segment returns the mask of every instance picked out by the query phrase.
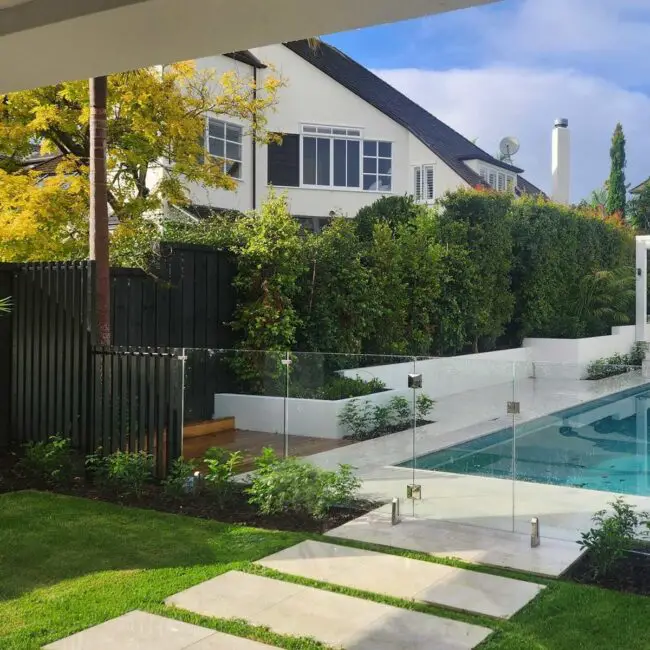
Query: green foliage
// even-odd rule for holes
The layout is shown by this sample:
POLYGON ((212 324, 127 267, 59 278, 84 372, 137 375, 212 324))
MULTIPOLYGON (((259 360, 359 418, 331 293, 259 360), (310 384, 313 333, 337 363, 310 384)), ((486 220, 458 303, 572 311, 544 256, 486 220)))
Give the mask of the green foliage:
POLYGON ((235 478, 243 461, 243 455, 241 451, 231 452, 215 447, 208 449, 203 459, 206 469, 204 476, 204 481, 207 488, 213 496, 220 507, 224 507, 232 496, 236 485, 235 478))
POLYGON ((64 485, 71 481, 74 470, 74 458, 70 440, 59 436, 50 436, 47 441, 29 442, 23 446, 23 455, 18 464, 18 470, 29 477, 46 483, 50 485, 64 485))
POLYGON ((650 232, 650 182, 646 182, 643 187, 640 194, 634 198, 628 203, 627 216, 631 224, 638 230, 644 233, 650 232))
POLYGON ((436 402, 427 395, 421 392, 416 398, 416 411, 418 420, 426 420, 427 416, 431 413, 436 402))
POLYGON ((326 380, 323 385, 315 388, 307 388, 291 383, 289 393, 290 397, 310 399, 330 400, 332 401, 368 395, 386 390, 386 384, 377 378, 373 378, 367 381, 358 376, 353 378, 342 375, 334 375, 326 380))
POLYGON ((262 514, 272 515, 289 512, 301 515, 307 515, 318 519, 324 518, 333 506, 346 505, 353 501, 361 483, 355 476, 350 465, 340 465, 337 471, 324 470, 297 458, 279 458, 271 448, 265 448, 257 461, 251 484, 246 490, 249 497, 249 502, 257 507, 262 514))
POLYGON ((102 456, 100 452, 87 457, 86 465, 96 483, 102 487, 116 492, 125 496, 132 495, 138 498, 142 496, 145 486, 153 480, 154 460, 152 455, 144 451, 136 452, 117 451, 107 456, 102 456))
MULTIPOLYGON (((413 426, 413 405, 411 400, 402 396, 394 396, 385 404, 374 404, 369 400, 354 399, 347 403, 339 415, 339 423, 348 433, 347 437, 356 441, 372 439, 407 429, 413 426)), ((428 396, 422 393, 417 396, 415 411, 418 424, 425 422, 432 410, 435 402, 428 396)))
MULTIPOLYGON (((515 303, 514 317, 509 329, 510 344, 519 344, 525 336, 569 338, 607 334, 613 322, 590 314, 588 310, 580 309, 581 280, 584 299, 588 295, 585 276, 600 271, 610 271, 633 264, 633 249, 630 233, 625 229, 589 211, 569 208, 537 199, 526 197, 513 202, 511 209, 514 245, 511 279, 515 303)), ((610 278, 599 279, 599 290, 608 285, 610 278)))
POLYGON ((175 497, 180 497, 192 491, 194 475, 198 468, 198 463, 195 458, 187 460, 181 457, 173 461, 169 469, 167 477, 163 482, 163 488, 166 494, 175 497))
POLYGON ((609 180, 607 185, 608 193, 606 208, 609 215, 618 214, 621 218, 625 218, 626 200, 626 196, 627 192, 625 180, 626 154, 625 148, 626 142, 622 125, 618 123, 613 134, 610 155, 611 164, 609 180))
POLYGON ((400 227, 412 223, 416 217, 426 211, 425 207, 415 202, 412 196, 393 196, 380 198, 371 205, 363 207, 357 214, 355 220, 358 234, 361 240, 366 241, 370 240, 377 225, 383 223, 395 234, 400 227))
POLYGON ((485 349, 492 349, 496 340, 504 331, 513 314, 514 300, 510 287, 510 277, 513 247, 510 210, 513 199, 511 194, 486 191, 471 191, 461 190, 447 195, 440 201, 443 209, 439 216, 441 239, 443 244, 461 246, 470 252, 467 261, 472 268, 474 277, 480 278, 480 282, 473 283, 471 290, 470 310, 465 313, 465 329, 474 351, 478 352, 480 341, 485 349))
POLYGON ((10 313, 11 311, 11 297, 3 297, 5 298, 0 298, 0 314, 6 313, 10 313))
POLYGON ((580 549, 589 551, 589 557, 594 579, 606 577, 615 570, 617 564, 633 546, 636 535, 640 525, 647 522, 648 513, 638 513, 633 506, 627 503, 619 496, 615 501, 608 504, 612 507, 613 513, 606 510, 599 511, 591 518, 595 525, 587 532, 581 534, 580 549))
POLYGON ((363 340, 368 338, 373 326, 376 307, 370 270, 363 263, 362 249, 357 235, 355 223, 343 217, 334 219, 320 235, 308 237, 305 244, 309 257, 309 268, 304 277, 300 299, 299 315, 303 323, 299 344, 303 350, 344 353, 361 353, 363 340))
POLYGON ((586 371, 586 378, 590 380, 597 380, 629 372, 631 369, 640 367, 645 357, 647 346, 646 342, 636 342, 633 346, 632 351, 628 354, 616 354, 609 357, 596 360, 589 364, 586 371))

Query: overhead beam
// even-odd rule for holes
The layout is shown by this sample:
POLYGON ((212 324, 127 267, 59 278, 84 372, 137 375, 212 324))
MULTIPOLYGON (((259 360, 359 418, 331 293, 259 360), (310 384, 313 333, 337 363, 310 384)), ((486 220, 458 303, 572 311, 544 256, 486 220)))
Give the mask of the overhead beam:
POLYGON ((200 57, 406 19, 489 3, 497 0, 315 0, 164 0, 29 0, 3 8, 0 2, 0 93, 56 83, 63 80, 87 78, 156 64, 200 57))

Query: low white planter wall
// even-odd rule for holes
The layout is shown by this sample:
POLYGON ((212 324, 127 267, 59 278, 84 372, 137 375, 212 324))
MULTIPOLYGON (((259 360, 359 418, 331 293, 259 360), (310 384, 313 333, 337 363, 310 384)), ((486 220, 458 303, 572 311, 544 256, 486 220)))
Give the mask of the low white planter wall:
MULTIPOLYGON (((338 421, 339 415, 348 402, 355 400, 368 400, 374 404, 384 405, 396 396, 412 397, 412 392, 408 389, 402 390, 389 390, 371 395, 334 401, 291 398, 287 398, 288 418, 288 433, 292 435, 339 439, 344 437, 348 432, 341 427, 338 421)), ((214 395, 214 418, 227 417, 234 417, 237 429, 273 433, 284 433, 284 418, 285 398, 265 396, 219 393, 214 395)))
POLYGON ((587 366, 595 360, 610 357, 615 354, 629 354, 635 341, 635 326, 613 327, 611 335, 578 339, 556 339, 528 338, 524 340, 523 345, 528 352, 529 357, 533 364, 533 372, 535 377, 541 377, 585 379, 587 366))
POLYGON ((423 375, 423 392, 435 400, 445 396, 502 383, 511 382, 515 379, 529 378, 532 373, 532 365, 524 348, 518 348, 486 353, 462 355, 454 357, 445 357, 393 364, 346 370, 342 373, 349 377, 360 377, 365 380, 375 377, 381 380, 391 389, 402 389, 407 386, 408 374, 416 372, 423 375))

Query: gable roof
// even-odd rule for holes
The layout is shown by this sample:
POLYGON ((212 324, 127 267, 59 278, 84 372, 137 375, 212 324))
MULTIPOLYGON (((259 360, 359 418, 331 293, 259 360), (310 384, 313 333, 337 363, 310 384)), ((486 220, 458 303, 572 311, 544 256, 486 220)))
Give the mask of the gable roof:
POLYGON ((628 191, 632 194, 641 194, 645 187, 650 184, 650 178, 648 178, 637 186, 628 191))
MULTIPOLYGON (((314 48, 306 39, 283 43, 287 48, 405 128, 421 141, 467 182, 472 186, 485 184, 479 175, 464 163, 468 160, 477 159, 516 173, 522 173, 522 169, 499 161, 421 107, 383 80, 336 48, 322 41, 314 48)), ((530 194, 532 189, 538 193, 542 191, 524 180, 530 194)))
POLYGON ((518 195, 526 194, 532 196, 540 196, 546 197, 546 194, 540 189, 528 181, 523 177, 520 174, 517 178, 517 186, 516 190, 518 195))

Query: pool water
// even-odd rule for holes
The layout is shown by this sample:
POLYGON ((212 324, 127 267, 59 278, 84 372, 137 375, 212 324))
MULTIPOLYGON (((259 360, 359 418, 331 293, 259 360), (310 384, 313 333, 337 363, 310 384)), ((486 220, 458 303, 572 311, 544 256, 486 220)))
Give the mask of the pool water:
MULTIPOLYGON (((515 424, 513 445, 513 428, 504 429, 416 458, 416 468, 421 469, 504 478, 513 478, 513 466, 515 479, 541 483, 571 486, 604 491, 650 496, 650 452, 648 422, 648 410, 650 406, 650 386, 646 386, 621 392, 523 424, 515 424)), ((412 461, 407 461, 401 466, 412 467, 412 461)))

